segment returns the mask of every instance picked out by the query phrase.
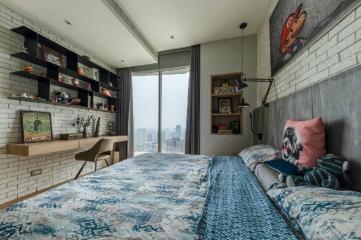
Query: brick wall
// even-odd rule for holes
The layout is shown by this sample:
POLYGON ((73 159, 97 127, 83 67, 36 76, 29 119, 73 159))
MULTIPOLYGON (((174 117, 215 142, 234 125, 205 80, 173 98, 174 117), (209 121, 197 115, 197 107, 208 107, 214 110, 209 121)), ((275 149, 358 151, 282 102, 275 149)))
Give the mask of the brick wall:
MULTIPOLYGON (((98 111, 92 111, 81 109, 18 101, 7 99, 12 94, 18 94, 25 93, 33 95, 37 95, 37 82, 18 77, 11 76, 10 72, 22 70, 26 63, 20 60, 11 57, 10 54, 20 50, 23 45, 24 38, 10 31, 11 28, 25 25, 58 43, 82 55, 89 55, 78 48, 42 28, 30 20, 23 17, 4 6, 0 4, 0 204, 7 202, 73 178, 80 167, 82 163, 78 162, 73 159, 75 152, 63 152, 55 154, 30 157, 20 157, 6 154, 6 145, 9 143, 17 143, 21 142, 20 110, 30 110, 51 112, 52 116, 54 137, 58 137, 60 133, 76 132, 79 130, 71 125, 72 120, 78 115, 87 115, 92 114, 97 117, 101 116, 101 132, 106 134, 107 128, 107 122, 115 122, 115 114, 98 111), (31 177, 29 172, 35 169, 42 169, 41 175, 31 177)), ((85 173, 93 170, 93 163, 88 165, 84 172, 85 173)), ((98 64, 110 70, 114 70, 98 61, 98 64)), ((36 71, 41 71, 41 68, 37 68, 36 71)))
MULTIPOLYGON (((334 75, 361 64, 361 5, 351 11, 347 12, 332 26, 314 40, 274 76, 275 83, 271 90, 269 97, 269 102, 291 94, 302 89, 329 78, 334 75)), ((264 22, 260 28, 258 34, 257 73, 258 77, 271 77, 269 30, 269 17, 277 3, 277 0, 273 0, 270 5, 270 8, 264 22)), ((267 85, 263 84, 258 84, 257 89, 257 106, 261 105, 261 101, 266 91, 267 85)))

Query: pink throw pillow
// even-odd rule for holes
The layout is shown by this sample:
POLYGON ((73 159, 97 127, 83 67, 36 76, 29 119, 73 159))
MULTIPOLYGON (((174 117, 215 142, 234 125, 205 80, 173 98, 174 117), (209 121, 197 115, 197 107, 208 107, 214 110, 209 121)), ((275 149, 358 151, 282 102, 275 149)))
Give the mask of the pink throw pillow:
POLYGON ((303 121, 288 120, 286 123, 283 134, 282 149, 282 155, 283 159, 301 167, 311 168, 317 166, 317 159, 322 156, 326 155, 325 144, 325 126, 321 118, 316 118, 311 120, 303 121))

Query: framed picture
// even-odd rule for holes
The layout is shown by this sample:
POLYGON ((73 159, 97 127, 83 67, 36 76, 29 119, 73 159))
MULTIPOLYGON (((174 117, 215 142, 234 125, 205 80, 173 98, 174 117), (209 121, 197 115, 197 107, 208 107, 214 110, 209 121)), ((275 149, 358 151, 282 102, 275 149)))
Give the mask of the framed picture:
POLYGON ((240 134, 241 132, 240 125, 240 121, 231 121, 230 124, 230 129, 231 129, 233 134, 240 134))
POLYGON ((65 67, 65 63, 64 56, 62 55, 58 52, 44 45, 41 45, 41 47, 43 55, 44 60, 51 63, 55 64, 62 67, 65 67))
POLYGON ((22 139, 23 143, 30 143, 35 142, 50 141, 53 139, 52 132, 52 127, 51 114, 46 112, 28 111, 21 111, 21 117, 22 135, 22 139))
POLYGON ((320 1, 310 0, 279 0, 269 20, 270 29, 271 57, 271 63, 272 77, 303 48, 314 38, 321 33, 323 29, 338 19, 341 14, 355 5, 359 0, 324 0, 320 1))
POLYGON ((230 98, 219 98, 218 103, 219 113, 232 113, 232 99, 230 98))

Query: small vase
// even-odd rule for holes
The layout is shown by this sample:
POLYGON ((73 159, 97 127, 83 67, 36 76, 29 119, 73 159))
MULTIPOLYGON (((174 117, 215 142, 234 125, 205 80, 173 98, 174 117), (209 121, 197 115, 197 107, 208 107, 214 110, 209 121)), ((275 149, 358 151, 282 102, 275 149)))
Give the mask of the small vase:
POLYGON ((87 138, 88 136, 87 128, 85 127, 84 126, 83 133, 83 138, 87 138))

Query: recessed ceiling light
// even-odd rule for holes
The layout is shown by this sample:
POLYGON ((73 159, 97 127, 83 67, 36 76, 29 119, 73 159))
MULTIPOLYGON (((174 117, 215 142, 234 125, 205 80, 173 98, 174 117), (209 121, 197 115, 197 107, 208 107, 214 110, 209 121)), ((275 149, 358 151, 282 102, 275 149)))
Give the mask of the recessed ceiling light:
POLYGON ((72 24, 69 20, 65 19, 64 22, 68 25, 72 25, 72 24))
POLYGON ((176 37, 173 35, 171 35, 170 38, 173 39, 176 37))
POLYGON ((126 61, 122 59, 121 58, 121 63, 124 63, 126 61))

